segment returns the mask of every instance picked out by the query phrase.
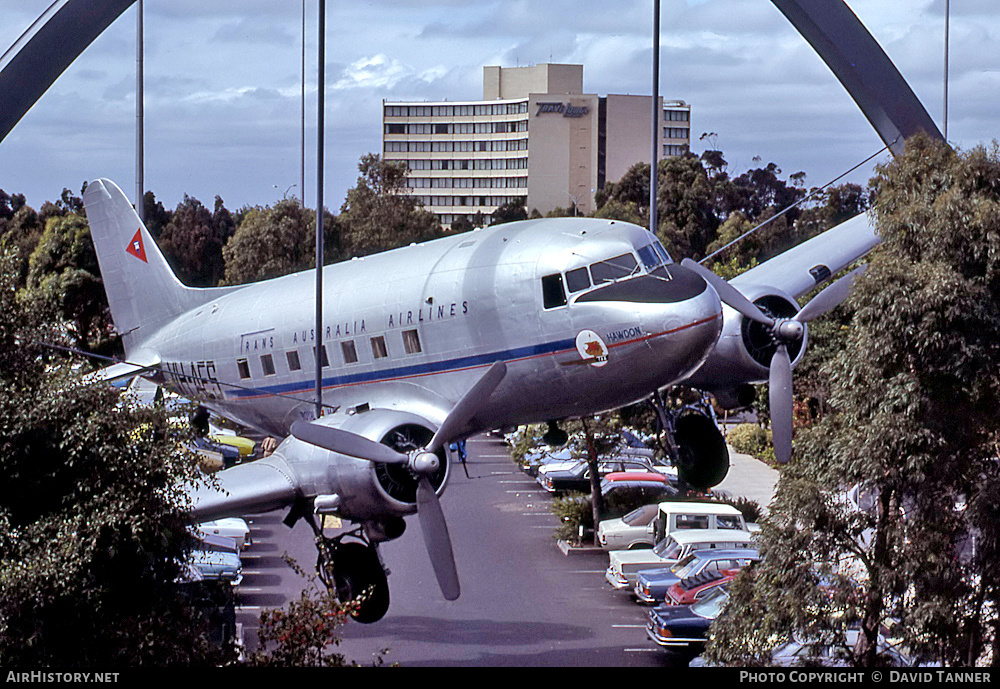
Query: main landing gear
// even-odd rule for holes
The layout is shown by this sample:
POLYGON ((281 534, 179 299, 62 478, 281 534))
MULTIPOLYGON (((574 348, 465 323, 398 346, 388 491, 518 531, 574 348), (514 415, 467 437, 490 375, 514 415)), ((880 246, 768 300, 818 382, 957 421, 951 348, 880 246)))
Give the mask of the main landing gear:
POLYGON ((328 539, 313 519, 309 521, 315 533, 315 542, 318 552, 316 568, 320 579, 329 590, 335 593, 341 603, 356 602, 357 606, 351 615, 360 623, 371 623, 380 620, 387 612, 389 605, 388 573, 381 560, 375 543, 369 541, 361 528, 328 539))

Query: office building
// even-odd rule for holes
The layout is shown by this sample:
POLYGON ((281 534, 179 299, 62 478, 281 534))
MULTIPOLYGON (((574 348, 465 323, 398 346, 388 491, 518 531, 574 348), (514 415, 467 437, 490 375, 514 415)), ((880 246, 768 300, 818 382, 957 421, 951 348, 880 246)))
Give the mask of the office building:
MULTIPOLYGON (((617 181, 635 162, 650 162, 651 96, 634 95, 600 95, 583 93, 583 65, 544 64, 519 68, 485 67, 482 101, 383 102, 383 158, 404 161, 409 165, 409 192, 448 226, 462 218, 488 222, 488 216, 505 203, 515 202, 544 214, 556 208, 575 208, 581 215, 593 211, 594 193, 608 181, 617 181)), ((690 106, 682 101, 665 102, 660 98, 658 157, 683 154, 690 146, 690 106)))

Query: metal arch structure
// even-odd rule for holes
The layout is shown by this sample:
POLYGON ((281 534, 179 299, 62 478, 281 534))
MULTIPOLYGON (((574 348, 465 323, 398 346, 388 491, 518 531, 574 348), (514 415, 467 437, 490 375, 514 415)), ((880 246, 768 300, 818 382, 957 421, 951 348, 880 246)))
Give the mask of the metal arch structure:
POLYGON ((944 139, 937 126, 890 59, 845 2, 825 0, 771 0, 774 4, 815 50, 849 93, 893 155, 901 155, 907 138, 921 132, 938 139, 944 139))
MULTIPOLYGON (((771 0, 774 4, 809 43, 838 78, 893 154, 900 154, 906 138, 920 132, 942 139, 940 131, 890 59, 843 0, 771 0)), ((69 65, 119 16, 136 0, 55 0, 0 59, 0 142, 69 65)))
POLYGON ((136 0, 55 0, 0 58, 0 142, 74 60, 136 0))

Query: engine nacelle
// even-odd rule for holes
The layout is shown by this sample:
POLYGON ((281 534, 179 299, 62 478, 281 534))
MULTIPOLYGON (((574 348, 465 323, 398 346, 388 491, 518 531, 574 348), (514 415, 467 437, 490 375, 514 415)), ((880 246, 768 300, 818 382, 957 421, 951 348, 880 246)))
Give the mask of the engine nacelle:
MULTIPOLYGON (((383 521, 394 516, 402 517, 416 512, 417 477, 404 465, 379 463, 332 452, 289 436, 274 452, 273 456, 283 459, 294 474, 304 495, 336 495, 339 499, 337 514, 345 519, 357 522, 383 521)), ((376 409, 354 415, 337 426, 343 430, 381 442, 404 454, 424 447, 434 435, 433 427, 426 419, 410 413, 393 410, 376 409)), ((442 493, 447 482, 450 467, 448 453, 443 449, 436 453, 441 464, 428 477, 436 492, 442 493)))
MULTIPOLYGON (((769 364, 777 346, 767 327, 742 315, 728 306, 724 306, 722 333, 715 347, 703 365, 682 383, 712 393, 722 407, 733 409, 748 406, 753 400, 751 384, 768 382, 769 364)), ((763 311, 775 318, 790 318, 800 310, 797 302, 790 296, 773 288, 741 285, 739 290, 763 311)), ((808 335, 806 331, 801 339, 787 345, 789 356, 793 366, 798 362, 805 350, 808 335)))

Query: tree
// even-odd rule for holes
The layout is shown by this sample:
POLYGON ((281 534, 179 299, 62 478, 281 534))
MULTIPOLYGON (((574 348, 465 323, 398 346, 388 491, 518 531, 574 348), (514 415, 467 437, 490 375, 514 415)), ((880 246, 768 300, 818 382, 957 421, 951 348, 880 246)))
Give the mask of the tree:
POLYGON ((388 161, 375 154, 365 154, 358 165, 360 173, 356 186, 349 190, 339 216, 341 231, 341 255, 346 256, 362 256, 438 237, 444 234, 436 215, 425 210, 410 196, 405 193, 406 178, 410 171, 403 161, 388 161))
POLYGON ((180 451, 179 438, 160 410, 131 405, 111 386, 83 384, 75 371, 51 357, 35 343, 59 337, 14 293, 16 258, 9 250, 0 262, 0 471, 5 479, 0 484, 0 664, 16 667, 107 667, 180 664, 217 665, 232 657, 228 650, 209 643, 206 616, 190 606, 175 582, 189 544, 179 489, 185 481, 197 480, 190 454, 180 451))
POLYGON ((234 225, 220 198, 216 199, 215 213, 211 212, 196 199, 185 195, 183 200, 174 211, 169 222, 163 229, 158 241, 161 249, 180 280, 190 286, 204 287, 217 285, 224 272, 222 249, 234 230, 234 225))
MULTIPOLYGON (((296 198, 279 201, 274 207, 254 208, 246 212, 239 227, 223 249, 225 265, 225 284, 241 284, 270 278, 313 267, 315 263, 315 213, 302 207, 296 198)), ((324 219, 324 262, 328 263, 338 259, 338 221, 327 213, 324 219)))
POLYGON ((1000 652, 997 563, 998 473, 994 411, 1000 403, 1000 378, 994 366, 1000 352, 1000 254, 995 250, 1000 234, 1000 157, 996 145, 959 154, 940 143, 919 137, 908 141, 905 156, 880 168, 874 181, 876 222, 882 239, 852 297, 855 312, 844 349, 830 362, 832 413, 796 440, 796 458, 782 473, 777 497, 761 534, 762 562, 733 589, 731 604, 719 621, 708 652, 721 662, 766 663, 770 646, 794 633, 844 647, 843 630, 852 625, 861 630, 857 644, 844 650, 855 665, 879 665, 879 632, 894 628, 918 659, 969 665, 1000 652), (861 490, 857 506, 842 497, 853 486, 861 490))
POLYGON ((24 298, 32 301, 36 308, 47 310, 52 316, 65 324, 76 348, 83 350, 110 354, 118 345, 112 334, 113 330, 110 312, 88 223, 83 216, 71 213, 49 217, 44 231, 30 258, 26 289, 24 298))

